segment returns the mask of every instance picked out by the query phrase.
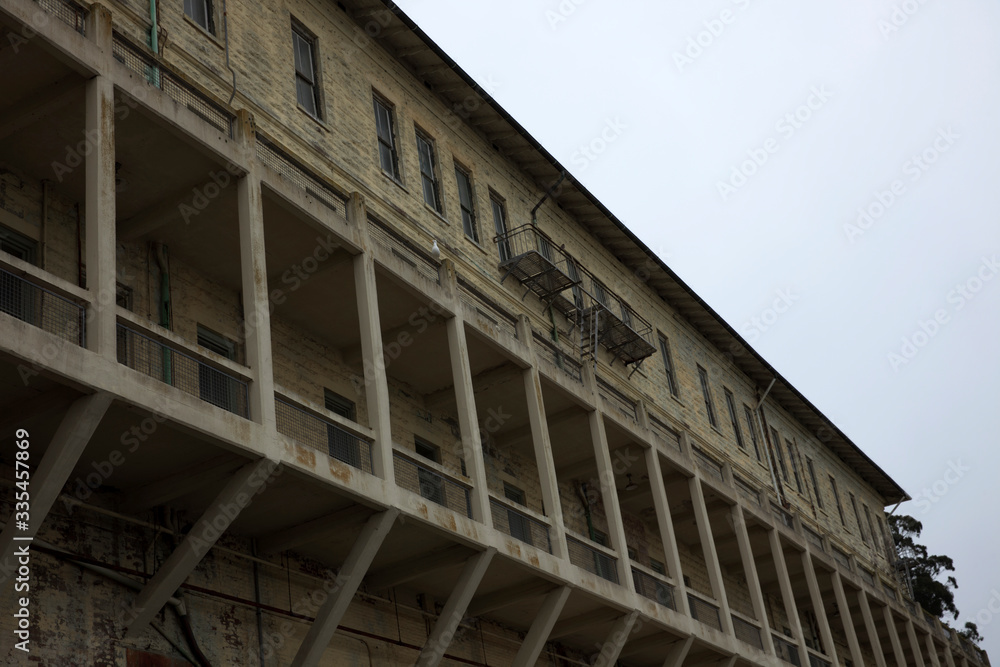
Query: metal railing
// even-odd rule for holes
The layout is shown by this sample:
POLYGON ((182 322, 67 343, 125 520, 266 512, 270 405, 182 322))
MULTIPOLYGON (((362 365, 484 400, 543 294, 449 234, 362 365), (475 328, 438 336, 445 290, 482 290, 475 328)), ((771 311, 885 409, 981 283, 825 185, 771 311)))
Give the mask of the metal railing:
POLYGON ((82 346, 86 343, 86 307, 82 304, 67 298, 0 267, 0 311, 72 343, 82 346))
POLYGON ((499 530, 529 545, 552 553, 550 526, 517 509, 511 504, 490 496, 490 502, 494 528, 499 530))
POLYGON ((582 366, 573 356, 566 353, 540 334, 536 332, 532 335, 536 344, 535 350, 537 355, 561 370, 572 379, 579 383, 583 383, 582 366))
POLYGON ((637 404, 601 378, 597 378, 598 390, 601 396, 610 406, 614 408, 630 421, 637 422, 637 404))
POLYGON ((830 667, 833 665, 830 661, 820 657, 811 652, 807 652, 810 667, 830 667))
POLYGON ((233 125, 234 115, 223 106, 180 76, 162 62, 158 56, 153 54, 144 46, 138 45, 116 31, 113 36, 113 57, 131 70, 142 76, 151 85, 161 90, 179 104, 188 109, 225 134, 228 138, 233 138, 233 125))
POLYGON ((418 272, 433 283, 439 283, 439 262, 424 250, 419 248, 409 240, 392 229, 380 220, 370 215, 368 219, 369 238, 386 251, 412 267, 418 272))
POLYGON ((874 573, 870 571, 863 567, 859 567, 858 572, 861 579, 870 586, 874 588, 876 584, 874 573))
POLYGON ((807 526, 804 526, 804 531, 807 542, 808 542, 822 552, 825 552, 822 536, 818 533, 807 526))
POLYGON ((471 497, 471 487, 457 480, 425 466, 397 451, 394 455, 394 467, 396 484, 400 487, 411 491, 434 503, 463 514, 470 518, 472 517, 471 497))
POLYGON ((567 536, 568 554, 570 562, 581 568, 616 584, 620 583, 617 568, 617 559, 571 536, 567 536))
POLYGON ((776 633, 772 633, 772 637, 777 657, 783 661, 793 665, 796 667, 801 667, 801 657, 799 647, 784 637, 776 633))
POLYGON ((760 506, 761 502, 759 491, 756 489, 748 482, 738 475, 734 475, 734 482, 738 493, 753 504, 760 506))
POLYGON ((723 468, 722 463, 717 460, 706 452, 697 446, 692 447, 696 464, 710 476, 720 481, 724 481, 723 468))
POLYGON ((184 391, 206 402, 245 418, 249 418, 248 401, 248 385, 246 381, 228 371, 196 357, 194 352, 183 351, 175 346, 141 333, 119 322, 117 326, 117 354, 118 362, 132 369, 184 391))
POLYGON ((663 423, 655 417, 651 416, 649 418, 650 425, 653 435, 661 439, 670 448, 675 449, 679 452, 682 450, 680 436, 678 432, 663 423))
POLYGON ((302 444, 327 453, 331 457, 343 462, 367 473, 373 473, 372 444, 341 427, 335 422, 288 400, 275 396, 276 429, 281 433, 288 436, 302 444))
POLYGON ((735 637, 745 643, 761 650, 764 649, 761 629, 756 625, 747 621, 740 617, 733 614, 731 614, 735 637))
POLYGON ((73 0, 36 0, 37 4, 47 11, 55 15, 59 20, 72 28, 81 34, 85 36, 86 26, 86 18, 88 13, 87 9, 73 0))
POLYGON ((849 571, 851 570, 851 565, 849 556, 843 551, 835 546, 832 549, 832 555, 835 561, 844 568, 849 571))
POLYGON ((517 327, 517 318, 483 293, 460 275, 457 279, 461 300, 466 307, 490 323, 496 330, 514 338, 518 338, 517 327))
POLYGON ((672 610, 677 610, 674 594, 674 587, 664 580, 649 574, 633 566, 631 569, 635 589, 637 593, 659 604, 672 610))
POLYGON ((256 154, 259 161, 285 179, 304 190, 308 194, 333 211, 346 218, 346 203, 348 198, 293 156, 276 142, 258 130, 256 134, 256 154))
POLYGON ((692 618, 704 624, 721 631, 722 629, 719 607, 689 592, 688 597, 689 606, 692 618))
POLYGON ((494 237, 500 259, 499 268, 505 272, 501 282, 511 275, 541 299, 552 304, 554 308, 569 316, 576 307, 576 302, 560 294, 580 281, 571 277, 576 274, 576 263, 562 248, 533 224, 525 224, 510 230, 505 234, 494 237))

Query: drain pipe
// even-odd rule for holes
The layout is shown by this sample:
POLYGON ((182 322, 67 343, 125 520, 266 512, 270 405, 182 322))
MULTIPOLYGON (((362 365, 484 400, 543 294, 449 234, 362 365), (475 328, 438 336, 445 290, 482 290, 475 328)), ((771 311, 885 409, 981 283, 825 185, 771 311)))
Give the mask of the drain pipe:
POLYGON ((159 56, 158 39, 158 27, 157 4, 157 0, 150 0, 150 18, 151 22, 150 41, 150 46, 153 53, 159 56))
MULTIPOLYGON (((772 483, 779 500, 783 502, 784 496, 782 492, 775 472, 770 450, 769 444, 769 438, 763 424, 763 419, 760 410, 763 403, 776 382, 776 378, 772 378, 771 382, 753 409, 757 426, 762 436, 761 442, 764 446, 766 456, 769 470, 771 474, 772 483)), ((780 442, 773 446, 780 446, 780 442)))
POLYGON ((532 209, 531 212, 532 225, 536 225, 536 214, 541 205, 550 197, 566 177, 567 173, 564 169, 557 181, 547 190, 545 194, 532 209))
POLYGON ((225 49, 226 67, 232 75, 232 91, 227 104, 231 107, 236 94, 236 73, 230 62, 230 52, 228 34, 228 16, 226 0, 223 0, 223 17, 224 39, 225 49))
MULTIPOLYGON (((170 308, 171 304, 170 297, 170 283, 167 253, 167 247, 161 243, 155 243, 154 248, 157 264, 160 270, 160 294, 159 305, 160 325, 169 330, 171 315, 170 308)), ((169 349, 164 346, 163 353, 163 363, 164 379, 167 384, 172 384, 172 361, 169 349)))

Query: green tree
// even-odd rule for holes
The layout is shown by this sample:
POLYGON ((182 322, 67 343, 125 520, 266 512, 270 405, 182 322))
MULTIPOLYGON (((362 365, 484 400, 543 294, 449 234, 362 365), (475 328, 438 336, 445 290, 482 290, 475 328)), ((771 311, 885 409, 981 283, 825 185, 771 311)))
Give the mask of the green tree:
POLYGON ((965 622, 965 629, 958 632, 958 634, 962 635, 972 643, 977 644, 982 641, 983 637, 979 634, 977 625, 973 622, 965 622))
POLYGON ((911 583, 914 600, 930 613, 941 618, 947 611, 957 620, 960 611, 955 607, 953 589, 959 588, 956 579, 949 575, 942 582, 938 577, 946 571, 955 572, 952 558, 942 555, 930 555, 926 547, 916 542, 922 531, 922 524, 913 517, 905 515, 889 516, 889 522, 899 558, 898 566, 908 576, 911 583))

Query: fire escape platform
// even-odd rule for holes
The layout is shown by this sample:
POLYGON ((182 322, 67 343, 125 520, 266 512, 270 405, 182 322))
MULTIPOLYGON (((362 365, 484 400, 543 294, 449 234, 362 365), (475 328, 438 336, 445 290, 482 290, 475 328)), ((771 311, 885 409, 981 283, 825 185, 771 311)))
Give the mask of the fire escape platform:
POLYGON ((578 283, 572 279, 539 251, 534 249, 530 249, 500 264, 500 268, 506 272, 505 276, 513 276, 544 301, 548 301, 554 296, 578 283))
POLYGON ((629 325, 607 308, 599 305, 581 311, 581 323, 585 330, 595 330, 591 327, 596 326, 597 341, 623 361, 626 365, 639 362, 655 353, 655 347, 629 325))

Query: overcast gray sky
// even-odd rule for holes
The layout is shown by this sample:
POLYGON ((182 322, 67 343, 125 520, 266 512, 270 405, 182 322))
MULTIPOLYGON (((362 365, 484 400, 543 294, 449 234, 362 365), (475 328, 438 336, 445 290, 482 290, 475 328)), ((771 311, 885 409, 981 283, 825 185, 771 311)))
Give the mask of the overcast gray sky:
POLYGON ((924 522, 923 542, 933 551, 955 558, 960 622, 976 620, 994 658, 1000 657, 1000 612, 1000 557, 1000 523, 997 519, 1000 413, 1000 187, 996 186, 1000 142, 1000 5, 982 0, 844 0, 822 3, 795 3, 772 0, 719 0, 679 3, 632 0, 398 0, 400 6, 504 107, 763 355, 915 498, 898 509, 924 522), (790 304, 781 315, 769 310, 780 297, 790 304))

